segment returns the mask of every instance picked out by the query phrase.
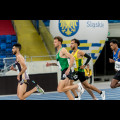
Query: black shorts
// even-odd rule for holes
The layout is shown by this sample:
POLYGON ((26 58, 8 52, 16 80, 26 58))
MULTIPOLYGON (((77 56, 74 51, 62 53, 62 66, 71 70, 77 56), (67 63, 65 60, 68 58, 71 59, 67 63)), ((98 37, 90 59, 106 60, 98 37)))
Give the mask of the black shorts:
POLYGON ((113 78, 114 79, 119 80, 120 82, 120 71, 118 71, 113 78))
POLYGON ((85 73, 86 72, 75 72, 72 74, 74 74, 73 79, 74 81, 81 80, 79 81, 84 82, 86 80, 85 73))
POLYGON ((27 86, 27 91, 28 91, 37 86, 37 83, 33 80, 29 80, 31 79, 27 80, 22 80, 17 82, 21 85, 26 84, 27 86))
POLYGON ((73 80, 72 72, 71 69, 69 73, 66 77, 65 73, 68 68, 64 69, 61 73, 61 80, 65 80, 67 76, 70 80, 73 80))

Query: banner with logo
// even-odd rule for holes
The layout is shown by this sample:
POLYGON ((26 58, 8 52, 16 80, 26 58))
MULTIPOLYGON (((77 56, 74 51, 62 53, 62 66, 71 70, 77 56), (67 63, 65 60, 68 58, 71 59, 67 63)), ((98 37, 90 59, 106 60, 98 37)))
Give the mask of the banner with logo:
POLYGON ((78 49, 82 50, 86 53, 87 53, 92 57, 93 61, 93 63, 95 63, 99 56, 104 46, 105 42, 107 38, 108 32, 108 20, 50 20, 50 24, 49 29, 50 27, 50 32, 54 38, 56 36, 60 36, 64 39, 63 46, 64 47, 71 53, 70 45, 71 39, 73 39, 75 38, 79 40, 81 44, 80 45, 78 48, 78 49))

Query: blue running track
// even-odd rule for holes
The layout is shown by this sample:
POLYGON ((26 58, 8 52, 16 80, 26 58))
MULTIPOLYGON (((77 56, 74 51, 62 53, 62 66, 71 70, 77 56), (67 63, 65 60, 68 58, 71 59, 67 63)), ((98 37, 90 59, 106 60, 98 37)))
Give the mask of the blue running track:
MULTIPOLYGON (((35 93, 28 97, 26 100, 68 100, 68 99, 64 93, 52 92, 47 92, 49 93, 41 94, 35 93)), ((109 88, 110 89, 102 89, 100 90, 104 90, 106 94, 106 100, 120 100, 120 88, 117 88, 113 89, 109 88)), ((0 100, 19 100, 17 96, 18 95, 1 95, 0 98, 0 100)), ((92 98, 87 92, 86 90, 82 95, 81 98, 81 100, 92 100, 92 98)), ((96 92, 93 91, 94 95, 100 100, 102 100, 100 95, 96 92)))

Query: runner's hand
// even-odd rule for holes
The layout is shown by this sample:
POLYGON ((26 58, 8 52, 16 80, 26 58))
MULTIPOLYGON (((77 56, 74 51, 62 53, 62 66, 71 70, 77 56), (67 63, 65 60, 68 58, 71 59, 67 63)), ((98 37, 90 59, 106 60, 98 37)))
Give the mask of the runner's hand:
POLYGON ((51 66, 51 63, 48 63, 47 61, 46 66, 47 67, 51 66))
POLYGON ((115 63, 115 61, 113 59, 109 58, 109 62, 111 63, 115 63))
POLYGON ((18 75, 17 78, 18 81, 20 81, 20 75, 18 75))
POLYGON ((14 70, 13 64, 10 68, 10 70, 14 70))
POLYGON ((65 73, 66 76, 69 75, 70 69, 68 68, 65 73))
POLYGON ((80 69, 85 69, 85 65, 81 65, 83 66, 80 66, 80 69))

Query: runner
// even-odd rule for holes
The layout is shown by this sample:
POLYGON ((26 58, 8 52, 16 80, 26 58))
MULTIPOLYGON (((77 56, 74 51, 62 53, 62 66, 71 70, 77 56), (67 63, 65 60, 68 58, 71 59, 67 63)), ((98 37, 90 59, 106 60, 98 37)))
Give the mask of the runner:
POLYGON ((116 39, 112 39, 110 42, 110 46, 113 51, 113 59, 109 58, 109 62, 111 63, 115 63, 115 69, 117 73, 116 73, 111 82, 110 87, 113 88, 120 87, 120 82, 119 84, 120 78, 120 48, 118 48, 118 41, 116 39))
POLYGON ((74 68, 75 72, 78 77, 78 78, 82 84, 91 95, 91 96, 96 97, 94 96, 93 95, 93 94, 91 90, 93 90, 97 92, 101 95, 102 99, 105 100, 105 91, 102 91, 98 89, 94 86, 88 83, 88 82, 85 76, 85 71, 84 70, 86 66, 89 62, 91 58, 89 55, 78 49, 78 47, 80 44, 79 40, 75 39, 72 39, 71 42, 71 49, 73 50, 72 55, 73 55, 75 59, 75 63, 74 68), (83 57, 86 57, 87 59, 85 64, 83 66, 83 57))
POLYGON ((59 66, 59 67, 61 70, 61 79, 58 85, 57 91, 60 93, 63 92, 66 94, 69 99, 70 100, 74 100, 74 98, 70 91, 72 89, 77 89, 78 93, 78 95, 79 97, 82 91, 83 93, 84 89, 81 84, 81 83, 74 85, 70 85, 70 79, 72 79, 72 75, 71 68, 73 65, 74 61, 74 57, 69 53, 67 51, 65 48, 62 48, 62 44, 63 40, 61 37, 58 36, 54 38, 54 45, 57 50, 56 59, 58 61, 58 65, 57 63, 48 63, 46 64, 47 68, 49 66, 59 66), (70 64, 68 64, 68 58, 70 58, 70 64))
MULTIPOLYGON (((17 95, 20 100, 24 100, 33 93, 37 91, 41 93, 44 93, 44 90, 37 84, 33 81, 30 80, 29 77, 29 76, 26 71, 27 71, 27 66, 26 66, 24 57, 20 54, 21 46, 18 42, 17 44, 14 44, 12 50, 13 53, 16 57, 16 66, 18 67, 19 73, 17 76, 18 84, 17 91, 17 95), (27 85, 31 83, 32 81, 33 82, 35 87, 31 90, 27 92, 26 93, 27 87, 27 85)), ((14 71, 17 71, 17 69, 13 67, 13 64, 10 69, 14 71)))

